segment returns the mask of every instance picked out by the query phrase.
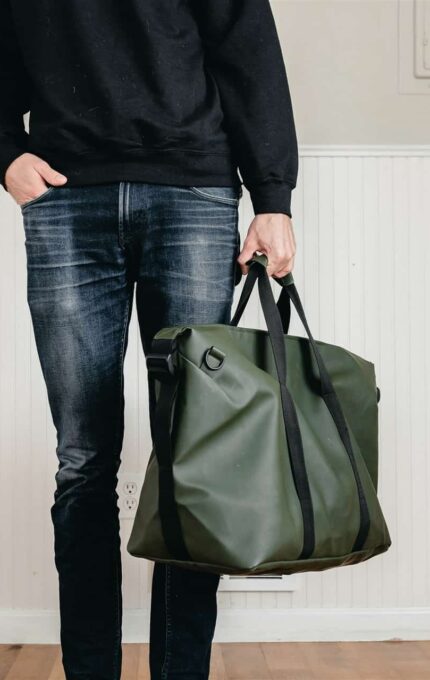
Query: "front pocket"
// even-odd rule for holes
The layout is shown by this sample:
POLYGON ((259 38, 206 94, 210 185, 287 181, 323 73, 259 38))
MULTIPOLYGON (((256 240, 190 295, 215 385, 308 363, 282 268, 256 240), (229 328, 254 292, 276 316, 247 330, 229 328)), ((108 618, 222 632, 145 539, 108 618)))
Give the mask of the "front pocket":
POLYGON ((48 188, 48 189, 38 196, 20 205, 21 210, 23 210, 31 205, 33 205, 46 197, 53 191, 54 187, 52 186, 48 188))
POLYGON ((188 188, 194 193, 200 197, 209 200, 235 206, 239 204, 240 197, 242 193, 240 188, 238 189, 233 186, 215 186, 205 187, 207 186, 200 187, 192 186, 188 188))

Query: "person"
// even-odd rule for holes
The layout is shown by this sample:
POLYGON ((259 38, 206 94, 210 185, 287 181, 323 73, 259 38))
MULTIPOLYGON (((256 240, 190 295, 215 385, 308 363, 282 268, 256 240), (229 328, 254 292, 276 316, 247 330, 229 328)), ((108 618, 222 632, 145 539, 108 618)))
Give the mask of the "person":
MULTIPOLYGON (((268 0, 92 0, 88 3, 71 0, 0 0, 0 181, 22 210, 27 262, 27 296, 37 348, 57 437, 58 467, 52 514, 59 585, 62 657, 66 680, 116 680, 120 677, 122 608, 120 543, 116 485, 124 430, 123 366, 134 292, 144 353, 161 327, 183 323, 229 323, 235 284, 249 271, 246 263, 257 250, 268 255, 268 275, 281 277, 293 269, 296 249, 291 210, 291 194, 296 184, 298 167, 297 141, 288 82, 276 26, 268 0), (242 245, 237 222, 243 184, 249 192, 254 215, 242 245), (28 130, 23 116, 30 113, 28 130)), ((200 680, 208 677, 217 610, 216 597, 219 576, 155 563, 152 582, 149 661, 152 680, 200 680)), ((154 391, 149 383, 149 409, 153 413, 154 391)))

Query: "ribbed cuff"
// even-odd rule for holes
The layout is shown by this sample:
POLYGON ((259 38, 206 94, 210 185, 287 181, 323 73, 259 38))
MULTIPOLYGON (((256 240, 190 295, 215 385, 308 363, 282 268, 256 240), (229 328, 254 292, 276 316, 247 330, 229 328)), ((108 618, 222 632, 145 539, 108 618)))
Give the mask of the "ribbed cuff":
POLYGON ((11 163, 19 156, 26 152, 26 149, 19 147, 8 141, 6 142, 0 138, 0 183, 6 191, 5 176, 6 172, 11 163))
POLYGON ((249 190, 255 215, 269 213, 286 213, 290 218, 292 217, 291 208, 291 196, 293 188, 288 183, 275 182, 271 183, 266 183, 256 186, 250 187, 249 190))

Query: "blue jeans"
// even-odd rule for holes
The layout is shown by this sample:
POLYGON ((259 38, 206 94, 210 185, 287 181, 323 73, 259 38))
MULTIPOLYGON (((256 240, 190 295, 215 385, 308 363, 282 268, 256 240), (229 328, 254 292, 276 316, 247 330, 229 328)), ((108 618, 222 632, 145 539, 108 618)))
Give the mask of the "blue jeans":
MULTIPOLYGON (((121 672, 121 634, 122 612, 120 538, 116 487, 124 427, 123 367, 134 290, 143 350, 145 355, 155 334, 161 327, 187 323, 229 323, 241 240, 238 229, 238 209, 241 187, 186 187, 124 182, 102 185, 52 188, 22 207, 26 240, 28 300, 39 358, 47 388, 49 403, 57 434, 58 471, 51 514, 54 527, 55 563, 58 570, 63 663, 67 680, 119 680, 121 672)), ((220 576, 156 562, 153 573, 150 628, 150 680, 202 680, 208 678, 211 648, 217 613, 216 594, 220 576)), ((154 388, 149 382, 149 413, 153 414, 154 388)))

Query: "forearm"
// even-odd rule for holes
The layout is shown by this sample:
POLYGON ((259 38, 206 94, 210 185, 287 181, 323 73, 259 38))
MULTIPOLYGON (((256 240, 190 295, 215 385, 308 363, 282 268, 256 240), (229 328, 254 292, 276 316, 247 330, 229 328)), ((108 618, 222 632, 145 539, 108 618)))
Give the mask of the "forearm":
POLYGON ((291 216, 291 193, 296 185, 298 166, 297 141, 291 100, 285 66, 273 16, 268 0, 197 0, 196 11, 205 51, 207 68, 213 75, 219 90, 227 129, 243 181, 250 194, 255 214, 273 212, 282 212, 291 216))

